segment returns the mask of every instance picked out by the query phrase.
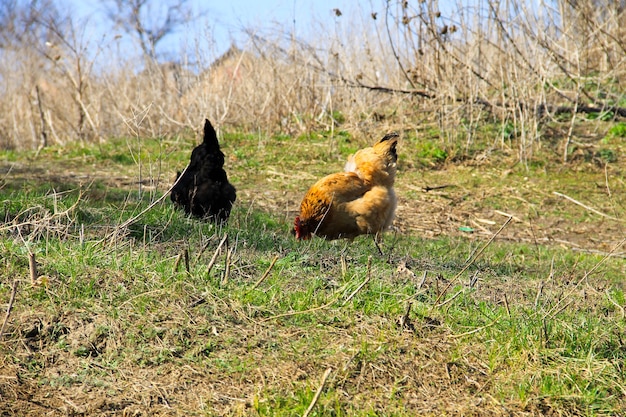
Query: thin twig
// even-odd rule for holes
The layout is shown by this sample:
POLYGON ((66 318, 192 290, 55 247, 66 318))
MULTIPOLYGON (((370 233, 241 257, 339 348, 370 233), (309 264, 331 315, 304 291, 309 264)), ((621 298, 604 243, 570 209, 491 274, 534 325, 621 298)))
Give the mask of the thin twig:
POLYGON ((35 255, 34 253, 29 251, 29 267, 31 282, 33 285, 36 284, 38 277, 37 265, 35 255))
POLYGON ((166 198, 182 178, 189 167, 189 164, 182 172, 171 187, 159 198, 153 202, 147 207, 139 213, 133 217, 118 225, 116 229, 108 235, 107 239, 113 239, 117 234, 121 230, 126 228, 137 221, 143 215, 166 198))
POLYGON ((563 152, 563 160, 562 158, 563 163, 567 163, 568 155, 568 150, 571 143, 574 128, 577 115, 577 108, 579 103, 580 97, 580 85, 576 95, 576 99, 574 103, 574 108, 570 122, 570 126, 569 127, 568 132, 565 138, 565 142, 563 152))
MULTIPOLYGON (((559 308, 557 309, 563 300, 570 297, 578 288, 582 282, 586 279, 615 252, 626 242, 626 238, 624 238, 605 256, 601 260, 582 276, 578 282, 572 287, 568 294, 561 298, 543 317, 544 319, 551 315, 555 315, 559 312, 563 310, 563 308, 559 308)), ((566 306, 570 304, 568 303, 566 306)))
POLYGON ((426 270, 424 270, 421 281, 419 283, 417 287, 418 292, 426 281, 428 271, 426 270))
POLYGON ((566 199, 592 212, 606 218, 617 221, 621 223, 623 220, 614 217, 603 213, 578 201, 564 194, 555 191, 553 194, 557 195, 566 199))
POLYGON ((608 196, 610 199, 612 196, 612 195, 609 184, 608 168, 608 164, 605 164, 604 166, 605 180, 605 184, 608 196))
POLYGON ((399 322, 400 327, 401 329, 408 328, 406 329, 411 329, 414 327, 411 322, 409 317, 412 305, 412 301, 408 301, 407 303, 407 307, 404 314, 400 317, 399 322))
POLYGON ((283 317, 287 317, 296 315, 309 313, 321 310, 329 307, 333 304, 339 299, 339 295, 338 295, 332 299, 332 300, 325 304, 317 307, 305 310, 289 312, 280 314, 266 318, 266 319, 262 320, 263 322, 283 317))
POLYGON ((190 303, 189 302, 188 308, 193 308, 199 305, 203 304, 207 302, 206 298, 202 297, 200 297, 190 303))
POLYGON ((269 274, 273 267, 279 257, 280 256, 276 255, 271 262, 269 266, 262 276, 253 286, 249 291, 251 291, 257 288, 269 275, 269 274))
POLYGON ((384 256, 384 253, 383 253, 381 248, 377 240, 377 236, 379 236, 380 235, 376 234, 374 235, 373 236, 373 240, 378 251, 381 256, 384 256))
POLYGON ((470 279, 468 285, 471 288, 473 288, 476 284, 478 282, 479 276, 479 271, 475 271, 475 272, 470 279))
POLYGON ((396 50, 396 47, 394 43, 392 34, 390 29, 389 20, 389 16, 390 12, 391 2, 387 2, 385 17, 385 27, 387 31, 389 45, 393 54, 395 58, 395 63, 397 64, 405 78, 411 86, 413 88, 415 88, 414 82, 407 72, 402 64, 403 61, 396 50))
POLYGON ((618 308, 620 309, 621 313, 621 317, 623 320, 626 316, 626 312, 625 308, 612 298, 608 289, 605 292, 609 301, 618 308))
POLYGON ((511 318, 511 315, 508 300, 506 293, 503 294, 504 303, 507 313, 508 318, 511 318))
POLYGON ((167 398, 165 391, 161 388, 160 387, 157 389, 160 394, 160 398, 165 404, 167 408, 172 409, 172 408, 167 398))
POLYGON ((197 263, 202 255, 206 250, 213 239, 215 235, 212 235, 203 246, 196 256, 196 263, 197 263))
MULTIPOLYGON (((554 317, 556 316, 572 304, 575 301, 572 299, 567 302, 567 303, 563 305, 557 310, 552 313, 553 318, 554 317)), ((545 321, 545 320, 547 316, 544 316, 543 320, 545 321)), ((558 303, 557 304, 558 306, 558 303)))
POLYGON ((447 285, 439 295, 435 301, 435 306, 438 305, 441 298, 452 285, 476 260, 482 253, 493 241, 511 221, 513 217, 509 217, 507 220, 500 228, 479 251, 475 254, 461 271, 457 273, 453 279, 449 281, 447 285))
POLYGON ((492 326, 498 322, 499 320, 495 319, 497 320, 495 320, 488 324, 472 330, 464 333, 446 336, 449 338, 453 338, 454 339, 464 337, 488 328, 492 326))
POLYGON ((190 274, 190 267, 189 256, 189 252, 187 247, 185 247, 183 251, 183 257, 185 265, 186 272, 189 274, 190 274))
POLYGON ((223 278, 221 284, 224 285, 228 281, 230 273, 230 266, 232 255, 234 251, 234 247, 230 248, 228 248, 225 261, 225 266, 223 278))
POLYGON ((220 242, 213 255, 208 265, 207 270, 207 276, 210 275, 211 270, 215 263, 218 255, 222 247, 226 241, 229 235, 225 234, 223 238, 220 242))
POLYGON ((342 305, 343 306, 345 306, 371 279, 371 256, 368 257, 367 270, 367 275, 365 280, 348 296, 342 305))
POLYGON ((426 186, 421 188, 422 191, 425 192, 447 188, 454 186, 451 184, 445 184, 447 185, 431 186, 426 186))
MULTIPOLYGON (((337 295, 332 300, 327 303, 320 306, 305 310, 289 312, 280 314, 266 318, 262 320, 263 322, 283 317, 287 317, 296 315, 309 313, 325 309, 329 307, 335 303, 340 297, 342 291, 337 291, 337 295)), ((344 301, 344 304, 360 290, 365 284, 369 279, 369 272, 368 277, 357 289, 344 301)), ((368 272, 370 267, 371 255, 368 259, 368 272)))
MULTIPOLYGON (((181 260, 183 259, 184 255, 184 251, 181 251, 176 258, 175 263, 173 269, 174 272, 177 272, 179 268, 181 260)), ((187 272, 189 272, 189 268, 188 267, 187 272)))
MULTIPOLYGON (((605 256, 608 253, 600 250, 583 248, 571 247, 570 250, 575 252, 579 252, 593 254, 605 256)), ((626 252, 616 252, 612 254, 612 257, 617 258, 626 258, 626 252)))
POLYGON ((466 290, 463 288, 458 291, 452 296, 448 298, 444 301, 440 303, 435 305, 436 307, 440 307, 445 305, 451 302, 452 301, 464 292, 466 290))
POLYGON ((308 417, 311 412, 315 406, 320 396, 326 382, 329 376, 333 369, 329 367, 325 372, 322 378, 322 380, 318 389, 316 393, 313 398, 311 403, 303 415, 303 417, 308 417))
POLYGON ((173 272, 177 272, 178 270, 179 265, 182 258, 182 251, 181 254, 180 252, 176 258, 175 263, 173 268, 173 272))
POLYGON ((0 339, 1 341, 4 333, 4 330, 9 318, 16 295, 17 290, 18 280, 14 280, 12 287, 12 289, 9 302, 4 320, 1 328, 0 329, 0 339))

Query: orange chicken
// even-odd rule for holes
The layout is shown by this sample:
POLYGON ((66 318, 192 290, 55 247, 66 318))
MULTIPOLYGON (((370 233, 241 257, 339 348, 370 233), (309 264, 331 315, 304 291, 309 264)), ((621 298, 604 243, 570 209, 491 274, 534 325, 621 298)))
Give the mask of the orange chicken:
POLYGON ((346 238, 350 239, 363 234, 380 234, 391 226, 394 217, 397 201, 393 187, 397 168, 397 155, 396 148, 399 134, 393 133, 387 135, 374 145, 360 150, 350 157, 345 167, 345 171, 329 175, 319 180, 308 190, 301 203, 299 215, 295 219, 294 228, 296 239, 308 239, 315 235, 329 239, 346 238))

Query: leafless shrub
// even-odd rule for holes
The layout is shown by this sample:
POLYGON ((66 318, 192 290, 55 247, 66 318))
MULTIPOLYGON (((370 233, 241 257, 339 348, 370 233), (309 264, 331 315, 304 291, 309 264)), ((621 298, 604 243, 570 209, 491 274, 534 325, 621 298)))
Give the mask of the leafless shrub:
POLYGON ((18 147, 45 146, 49 143, 64 143, 71 140, 91 140, 98 137, 100 132, 91 99, 90 83, 92 78, 93 57, 89 56, 90 47, 68 12, 61 12, 51 0, 29 3, 14 0, 1 5, 0 53, 3 57, 0 67, 0 77, 7 80, 4 94, 8 99, 3 102, 1 126, 4 136, 0 141, 3 146, 18 147))
POLYGON ((575 0, 506 1, 462 2, 441 8, 438 2, 407 2, 401 0, 371 4, 371 9, 336 10, 323 22, 314 22, 315 40, 304 41, 280 27, 246 28, 247 41, 218 56, 210 37, 195 40, 196 51, 183 51, 176 62, 159 62, 155 49, 161 32, 139 20, 141 14, 125 15, 128 29, 147 36, 137 48, 145 59, 138 65, 126 51, 121 51, 117 36, 95 47, 81 37, 71 19, 60 19, 61 14, 28 19, 37 10, 5 7, 0 19, 15 24, 3 26, 1 50, 0 78, 11 81, 3 87, 6 100, 0 121, 1 146, 26 147, 123 135, 162 136, 193 127, 204 117, 240 129, 295 135, 318 130, 348 129, 359 135, 378 129, 417 129, 424 123, 435 124, 444 143, 472 148, 484 120, 504 126, 492 146, 510 146, 515 142, 520 161, 528 161, 541 143, 543 123, 568 113, 570 133, 562 142, 565 160, 572 128, 580 113, 602 112, 624 118, 624 83, 626 67, 625 3, 602 0, 575 0), (93 70, 99 59, 108 63, 93 70))

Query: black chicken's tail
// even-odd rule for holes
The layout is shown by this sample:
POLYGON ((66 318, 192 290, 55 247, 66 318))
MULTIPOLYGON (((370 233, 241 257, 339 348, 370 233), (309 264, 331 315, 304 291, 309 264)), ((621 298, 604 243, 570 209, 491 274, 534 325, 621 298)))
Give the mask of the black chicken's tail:
POLYGON ((203 141, 209 149, 214 149, 218 150, 220 149, 217 137, 216 132, 209 120, 205 118, 204 133, 203 141))

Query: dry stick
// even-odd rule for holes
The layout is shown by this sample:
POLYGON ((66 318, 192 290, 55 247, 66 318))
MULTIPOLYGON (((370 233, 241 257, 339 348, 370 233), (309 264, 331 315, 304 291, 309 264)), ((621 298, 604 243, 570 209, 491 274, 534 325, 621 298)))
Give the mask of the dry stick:
POLYGON ((448 284, 438 296, 434 304, 437 305, 441 298, 457 279, 471 266, 482 253, 493 241, 510 222, 513 219, 510 216, 507 220, 493 236, 489 240, 470 260, 462 270, 456 274, 454 278, 450 280, 448 284))
MULTIPOLYGON (((338 295, 327 303, 320 306, 305 310, 284 313, 269 317, 263 320, 263 322, 271 320, 278 318, 292 316, 300 314, 305 314, 324 309, 329 307, 337 301, 341 297, 338 295)), ((368 276, 364 282, 345 300, 342 306, 346 303, 369 281, 370 277, 369 272, 371 259, 371 255, 368 259, 368 276)))
POLYGON ((367 269, 367 274, 366 278, 363 283, 360 284, 346 299, 342 305, 343 306, 345 306, 362 288, 370 281, 371 275, 371 258, 372 260, 371 254, 368 258, 367 269))
POLYGON ((574 127, 577 114, 577 109, 580 97, 579 98, 580 92, 580 86, 576 96, 576 100, 574 104, 574 110, 573 110, 569 128, 565 141, 563 153, 563 158, 562 162, 567 164, 568 151, 571 141, 574 127))
POLYGON ((427 277, 427 270, 424 270, 421 281, 420 282, 417 287, 417 291, 418 289, 419 291, 425 282, 427 277))
POLYGON ((412 303, 413 302, 409 301, 407 303, 407 307, 403 316, 402 316, 400 320, 401 322, 401 327, 408 326, 410 325, 410 320, 409 316, 411 311, 412 303))
MULTIPOLYGON (((526 57, 518 47, 517 44, 510 33, 505 27, 503 19, 500 18, 492 1, 490 0, 488 4, 500 29, 500 33, 504 35, 515 50, 516 56, 520 57, 523 62, 530 71, 534 73, 534 75, 543 80, 543 78, 539 72, 526 57)), ((573 101, 559 90, 551 83, 548 83, 552 90, 562 97, 569 101, 573 101)), ((576 82, 566 69, 561 65, 558 65, 563 72, 574 84, 576 82)), ((550 52, 554 52, 551 48, 550 52)))
POLYGON ((604 291, 605 292, 609 301, 614 305, 621 310, 621 313, 622 319, 626 318, 626 312, 625 308, 612 298, 608 289, 604 291))
POLYGON ((211 259, 208 265, 207 272, 207 276, 210 275, 211 270, 215 263, 218 255, 223 245, 226 241, 228 237, 226 233, 223 238, 220 242, 211 259))
POLYGON ((186 271, 189 275, 190 273, 190 267, 189 256, 189 252, 187 247, 185 247, 183 251, 183 256, 185 264, 186 271))
POLYGON ((176 260, 173 269, 174 272, 177 272, 178 270, 179 265, 182 258, 182 253, 178 253, 180 254, 176 257, 176 260))
MULTIPOLYGON (((592 249, 579 248, 575 247, 570 247, 569 249, 573 251, 600 255, 605 255, 608 253, 603 251, 592 249)), ((614 252, 613 257, 620 258, 626 258, 626 252, 621 252, 619 253, 615 253, 614 252)))
POLYGON ((508 300, 506 293, 504 293, 504 302, 508 317, 509 318, 511 318, 511 315, 508 300))
POLYGON ((512 217, 514 221, 521 222, 523 221, 519 218, 515 216, 508 213, 504 212, 500 210, 494 210, 494 213, 501 215, 505 217, 512 217))
POLYGON ((197 263, 202 255, 206 250, 213 239, 214 237, 214 235, 212 235, 203 246, 196 256, 196 260, 195 262, 197 263))
MULTIPOLYGON (((567 303, 563 305, 557 310, 552 313, 552 315, 553 317, 557 315, 571 305, 574 301, 573 299, 572 299, 567 302, 567 303)), ((545 318, 546 318, 544 315, 543 321, 545 322, 545 318)))
POLYGON ((176 258, 176 260, 173 269, 174 272, 177 272, 181 261, 183 257, 183 252, 180 252, 176 258))
POLYGON ((456 292, 453 296, 452 296, 448 298, 444 301, 435 305, 438 307, 440 307, 445 305, 449 303, 455 299, 465 291, 465 289, 463 288, 456 292))
POLYGON ((0 329, 0 340, 2 340, 2 335, 3 337, 4 330, 9 318, 16 295, 17 290, 18 280, 14 280, 13 284, 9 303, 7 309, 4 321, 0 329))
POLYGON ((38 153, 42 148, 47 147, 48 143, 48 136, 46 130, 47 123, 46 122, 46 115, 43 107, 39 85, 37 84, 35 87, 37 106, 39 111, 41 123, 41 139, 42 139, 37 152, 38 153))
POLYGON ((385 14, 385 27, 387 31, 388 39, 392 52, 395 58, 395 62, 399 67, 404 76, 404 78, 408 81, 412 88, 415 88, 415 85, 412 79, 402 65, 402 61, 399 56, 396 50, 390 28, 389 23, 390 6, 392 5, 388 1, 385 14))
POLYGON ((341 264, 342 277, 345 277, 347 273, 347 265, 345 253, 343 253, 340 258, 341 264))
POLYGON ((488 328, 496 324, 499 320, 497 319, 488 324, 461 334, 448 335, 445 337, 452 339, 460 338, 466 336, 473 334, 488 328))
MULTIPOLYGON (((26 245, 28 244, 21 234, 19 228, 26 226, 37 226, 37 223, 34 224, 32 220, 27 220, 20 223, 7 224, 0 227, 0 231, 8 230, 13 229, 17 231, 23 243, 26 245)), ((56 217, 67 216, 73 210, 77 207, 82 197, 82 190, 80 190, 76 202, 70 207, 62 212, 56 212, 52 215, 48 215, 40 220, 50 220, 56 217)), ((33 207, 25 209, 20 213, 23 214, 30 211, 33 207)), ((30 251, 28 247, 27 246, 27 251, 30 251)))
POLYGON ((311 403, 303 415, 303 417, 308 417, 308 416, 311 412, 315 406, 320 396, 326 382, 329 376, 333 369, 329 367, 325 372, 322 378, 321 384, 320 385, 311 403))
POLYGON ((553 194, 557 195, 566 199, 594 213, 606 218, 620 222, 624 222, 621 220, 612 216, 603 213, 580 202, 564 194, 557 192, 553 192, 553 194))
POLYGON ((471 277, 468 284, 470 288, 473 288, 476 284, 478 280, 479 279, 478 274, 479 271, 475 271, 474 275, 471 277))
POLYGON ((609 185, 608 168, 608 164, 605 163, 604 167, 605 175, 605 182, 607 193, 609 198, 613 198, 612 197, 611 191, 609 185))
POLYGON ((35 255, 30 249, 26 241, 22 235, 21 230, 18 228, 17 230, 20 237, 25 246, 28 253, 29 259, 29 272, 31 279, 32 285, 35 285, 38 277, 37 266, 36 262, 35 255))
POLYGON ((377 238, 378 234, 374 234, 376 235, 373 235, 373 240, 378 251, 381 256, 385 256, 384 255, 380 246, 378 242, 377 243, 377 238))
MULTIPOLYGON (((431 186, 426 186, 421 188, 422 191, 424 192, 428 192, 434 190, 444 189, 445 188, 452 187, 455 185, 449 184, 445 184, 447 185, 431 186)), ((419 188, 417 187, 413 187, 417 189, 419 188)))
POLYGON ((76 94, 74 94, 74 99, 80 106, 82 113, 92 129, 95 135, 97 135, 98 130, 82 98, 82 92, 84 91, 81 86, 83 80, 78 80, 71 74, 73 74, 67 64, 62 62, 61 65, 67 78, 70 80, 76 90, 76 94))
POLYGON ((269 266, 262 276, 253 286, 249 291, 251 291, 257 288, 269 275, 269 274, 273 267, 279 257, 280 256, 276 255, 271 262, 269 266))
POLYGON ((37 266, 35 256, 35 254, 29 251, 29 268, 32 285, 36 283, 38 278, 37 266))
POLYGON ((269 317, 261 321, 263 322, 283 317, 287 317, 296 315, 300 314, 304 314, 313 312, 327 308, 336 302, 340 297, 339 295, 333 299, 329 302, 323 305, 313 308, 305 310, 300 311, 296 311, 284 313, 269 317))
POLYGON ((225 268, 223 278, 221 284, 223 285, 228 281, 230 272, 230 266, 232 254, 235 248, 233 247, 229 249, 228 248, 226 255, 225 264, 225 268))
POLYGON ((112 240, 119 230, 127 227, 134 223, 142 216, 151 209, 165 199, 169 195, 172 190, 178 183, 183 177, 189 166, 189 164, 172 185, 160 198, 156 200, 138 214, 119 225, 115 231, 111 232, 107 237, 112 240))
MULTIPOLYGON (((487 78, 471 65, 467 64, 452 51, 448 47, 447 43, 439 33, 435 30, 432 20, 426 20, 425 16, 421 13, 418 15, 420 19, 429 30, 443 52, 458 64, 464 67, 483 82, 491 87, 495 87, 487 78)), ((495 107, 490 102, 484 99, 477 99, 474 100, 478 104, 486 105, 490 108, 495 107)), ((456 101, 463 100, 457 98, 456 101)))
POLYGON ((568 293, 557 302, 543 317, 544 321, 549 315, 555 315, 564 309, 569 303, 565 307, 557 309, 563 300, 570 297, 578 288, 582 282, 586 279, 602 264, 615 252, 626 242, 626 238, 624 238, 605 256, 595 265, 587 272, 581 278, 568 293))

